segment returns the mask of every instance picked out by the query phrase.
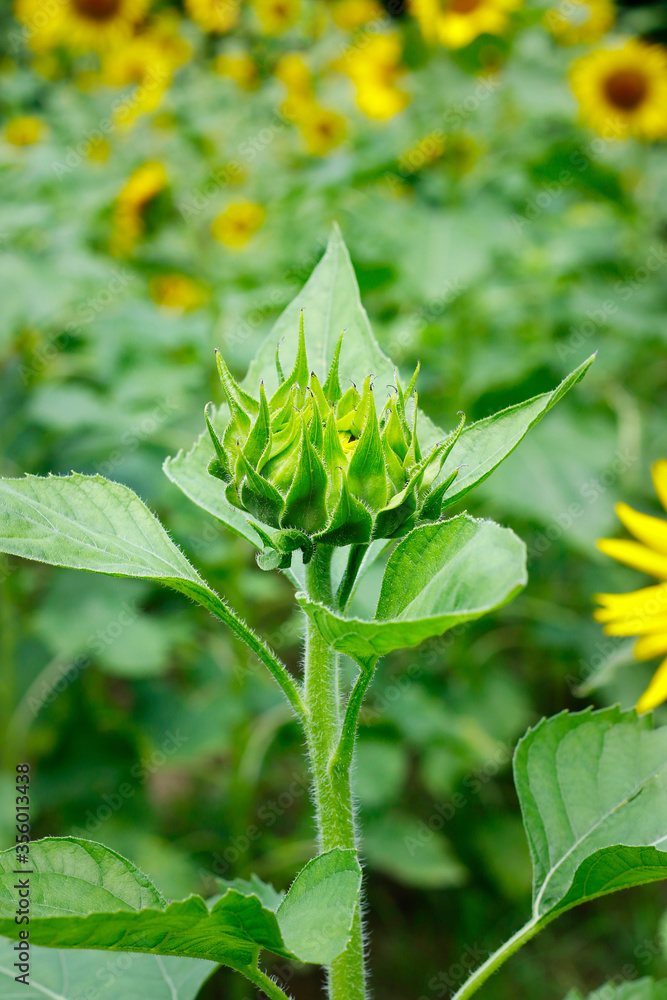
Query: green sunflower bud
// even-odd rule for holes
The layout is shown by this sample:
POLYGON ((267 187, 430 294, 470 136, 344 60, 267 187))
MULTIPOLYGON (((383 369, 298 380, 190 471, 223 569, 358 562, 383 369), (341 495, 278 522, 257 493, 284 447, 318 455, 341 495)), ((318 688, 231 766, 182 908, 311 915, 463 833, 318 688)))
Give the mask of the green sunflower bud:
POLYGON ((207 469, 224 484, 226 498, 231 504, 247 513, 265 548, 258 561, 264 569, 289 567, 293 552, 300 549, 305 562, 309 561, 317 544, 344 546, 400 537, 416 525, 439 520, 446 502, 445 495, 457 472, 438 482, 442 466, 463 427, 463 418, 450 436, 423 455, 418 438, 416 383, 419 365, 404 391, 398 380, 379 415, 371 373, 366 376, 360 393, 354 385, 342 390, 339 369, 343 340, 342 333, 324 382, 309 369, 302 315, 295 365, 286 378, 276 351, 277 391, 268 399, 261 383, 257 399, 239 386, 218 354, 218 367, 231 418, 220 439, 206 409, 206 422, 215 453, 207 469))

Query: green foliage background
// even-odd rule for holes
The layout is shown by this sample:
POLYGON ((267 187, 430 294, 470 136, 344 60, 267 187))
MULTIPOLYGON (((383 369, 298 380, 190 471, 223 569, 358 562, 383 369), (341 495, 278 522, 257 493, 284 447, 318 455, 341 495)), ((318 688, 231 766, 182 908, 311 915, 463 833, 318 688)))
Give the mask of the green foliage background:
MULTIPOLYGON (((591 594, 637 587, 639 577, 596 554, 595 540, 616 529, 612 506, 618 498, 654 511, 648 464, 667 455, 665 328, 667 244, 667 156, 664 145, 608 141, 580 126, 566 74, 574 52, 556 46, 531 5, 520 12, 511 34, 455 53, 427 50, 410 18, 394 19, 404 41, 406 110, 385 122, 370 121, 356 108, 345 79, 326 82, 328 101, 348 120, 348 139, 324 157, 310 157, 280 109, 285 91, 266 68, 279 52, 303 49, 320 66, 349 42, 334 27, 320 37, 243 38, 263 69, 259 87, 249 92, 212 72, 211 56, 227 45, 185 25, 192 52, 155 113, 109 135, 110 154, 103 164, 79 152, 118 94, 108 87, 82 88, 82 64, 63 61, 49 80, 39 73, 8 11, 1 81, 5 116, 36 115, 47 127, 38 144, 19 147, 0 139, 1 234, 0 393, 1 474, 97 472, 130 485, 155 510, 212 583, 296 668, 301 624, 287 580, 258 570, 249 548, 193 506, 162 476, 161 463, 201 431, 203 404, 221 398, 212 355, 216 346, 242 375, 265 334, 320 258, 333 219, 341 224, 380 345, 408 375, 420 360, 420 406, 447 429, 462 409, 471 420, 551 387, 596 348, 600 354, 591 372, 472 499, 468 509, 512 526, 529 543, 531 580, 525 593, 497 615, 385 660, 374 683, 359 746, 356 784, 365 835, 374 991, 379 998, 442 997, 519 923, 529 903, 530 869, 508 767, 514 743, 528 725, 565 707, 635 703, 652 667, 633 663, 624 643, 606 638, 590 618, 591 594), (128 257, 113 257, 108 250, 115 199, 132 171, 147 160, 163 163, 169 183, 145 215, 145 232, 128 257), (231 200, 263 204, 267 220, 242 250, 230 249, 211 238, 210 224, 231 200), (205 302, 191 311, 168 309, 150 297, 156 277, 185 274, 205 290, 205 302), (478 73, 490 44, 501 66, 491 86, 478 73), (428 136, 443 136, 441 156, 428 163, 428 136)), ((258 874, 284 887, 314 849, 303 749, 278 692, 258 664, 202 610, 145 583, 90 577, 8 559, 2 562, 0 728, 6 778, 0 778, 2 843, 11 843, 11 774, 18 759, 34 762, 34 836, 71 833, 101 841, 129 856, 170 897, 214 890, 213 878, 258 874)), ((559 998, 574 988, 585 994, 627 965, 642 975, 667 973, 659 930, 664 888, 593 904, 565 917, 487 987, 501 1000, 520 994, 559 998)), ((660 31, 660 5, 619 12, 621 32, 660 31)), ((203 997, 244 998, 244 984, 222 970, 203 988, 203 997)), ((316 976, 280 966, 298 997, 316 996, 316 976)))

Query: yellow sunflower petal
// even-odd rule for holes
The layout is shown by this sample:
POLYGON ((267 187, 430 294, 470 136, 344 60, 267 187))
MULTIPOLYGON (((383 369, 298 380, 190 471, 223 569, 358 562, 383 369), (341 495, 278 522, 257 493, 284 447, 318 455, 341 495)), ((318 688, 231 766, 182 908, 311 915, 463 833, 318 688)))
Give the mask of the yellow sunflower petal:
POLYGON ((660 655, 667 654, 667 631, 645 636, 637 640, 634 649, 634 656, 639 660, 648 660, 660 655))
POLYGON ((637 704, 637 711, 641 714, 652 710, 667 700, 667 658, 663 661, 654 675, 648 687, 639 700, 637 704))
POLYGON ((599 550, 618 561, 638 570, 663 579, 667 579, 667 556, 655 552, 643 545, 633 541, 612 539, 602 539, 597 542, 599 550))
POLYGON ((653 464, 651 469, 653 482, 656 493, 663 507, 667 511, 667 460, 661 459, 653 464))
POLYGON ((661 554, 667 555, 667 521, 638 512, 625 503, 618 503, 615 507, 617 515, 626 528, 640 541, 661 554))
POLYGON ((615 617, 622 617, 632 614, 645 614, 647 610, 651 613, 656 614, 663 612, 667 613, 667 584, 659 584, 643 588, 635 591, 617 594, 608 594, 602 593, 594 595, 594 600, 604 606, 595 612, 598 621, 608 621, 615 617))
POLYGON ((641 617, 630 617, 605 624, 604 631, 607 635, 618 636, 634 636, 658 633, 667 631, 667 615, 657 616, 648 615, 641 617))

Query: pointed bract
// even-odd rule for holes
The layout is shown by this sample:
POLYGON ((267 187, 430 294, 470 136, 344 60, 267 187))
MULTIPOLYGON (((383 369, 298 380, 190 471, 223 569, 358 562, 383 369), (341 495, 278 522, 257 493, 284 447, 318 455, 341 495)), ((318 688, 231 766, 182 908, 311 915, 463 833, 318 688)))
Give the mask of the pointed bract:
POLYGON ((341 399, 342 393, 339 378, 339 368, 341 348, 345 330, 343 330, 340 335, 337 343, 327 377, 323 387, 324 393, 327 399, 332 405, 337 403, 341 399))

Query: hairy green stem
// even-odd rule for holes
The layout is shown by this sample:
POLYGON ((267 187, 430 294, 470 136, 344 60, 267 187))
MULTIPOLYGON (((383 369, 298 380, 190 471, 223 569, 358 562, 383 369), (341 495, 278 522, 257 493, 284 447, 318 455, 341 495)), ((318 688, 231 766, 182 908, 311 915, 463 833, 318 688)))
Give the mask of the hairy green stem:
MULTIPOLYGON (((304 696, 308 715, 307 736, 314 782, 314 795, 320 850, 327 851, 335 847, 356 848, 357 840, 349 767, 332 769, 330 764, 339 742, 341 729, 337 654, 330 647, 310 620, 307 625, 304 696)), ((329 1000, 366 1000, 362 919, 358 907, 354 916, 351 936, 346 950, 336 958, 328 970, 329 1000)), ((309 597, 329 604, 332 600, 330 569, 332 550, 321 546, 307 568, 307 584, 309 597)))
POLYGON ((268 976, 258 968, 244 970, 244 975, 249 979, 271 1000, 290 1000, 289 996, 268 976))

